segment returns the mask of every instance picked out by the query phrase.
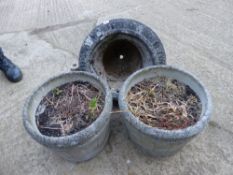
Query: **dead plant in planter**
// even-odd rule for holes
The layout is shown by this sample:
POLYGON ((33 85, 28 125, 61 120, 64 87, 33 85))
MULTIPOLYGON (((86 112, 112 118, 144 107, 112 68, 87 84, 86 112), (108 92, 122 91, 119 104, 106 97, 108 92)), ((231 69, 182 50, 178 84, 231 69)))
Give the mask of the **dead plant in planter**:
POLYGON ((36 116, 36 122, 38 127, 40 131, 43 135, 52 136, 61 136, 70 135, 75 133, 85 128, 91 124, 99 115, 103 109, 104 103, 104 98, 103 94, 89 83, 85 82, 72 82, 63 85, 54 89, 47 94, 42 100, 39 105, 37 109, 36 116))
POLYGON ((145 80, 133 86, 128 93, 127 97, 128 107, 131 112, 143 122, 148 125, 154 127, 170 130, 178 129, 182 129, 195 124, 198 120, 201 113, 201 104, 199 99, 194 92, 190 87, 174 79, 169 78, 165 77, 156 77, 156 78, 145 80))

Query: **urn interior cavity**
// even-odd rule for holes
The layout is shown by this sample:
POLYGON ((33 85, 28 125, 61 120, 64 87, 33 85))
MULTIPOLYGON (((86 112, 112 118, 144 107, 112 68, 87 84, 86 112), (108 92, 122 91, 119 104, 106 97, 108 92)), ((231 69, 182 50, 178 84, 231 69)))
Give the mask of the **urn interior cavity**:
POLYGON ((113 89, 119 89, 126 78, 134 72, 138 70, 143 67, 143 55, 145 55, 142 48, 143 48, 136 39, 126 35, 120 34, 122 35, 115 35, 106 39, 95 50, 92 58, 93 62, 93 68, 98 75, 108 80, 109 86, 113 89))
POLYGON ((115 78, 124 78, 128 76, 132 73, 137 70, 141 67, 142 61, 141 55, 139 51, 133 44, 126 40, 117 40, 111 43, 110 43, 108 47, 104 50, 103 56, 103 60, 102 60, 105 72, 106 72, 107 76, 115 78))

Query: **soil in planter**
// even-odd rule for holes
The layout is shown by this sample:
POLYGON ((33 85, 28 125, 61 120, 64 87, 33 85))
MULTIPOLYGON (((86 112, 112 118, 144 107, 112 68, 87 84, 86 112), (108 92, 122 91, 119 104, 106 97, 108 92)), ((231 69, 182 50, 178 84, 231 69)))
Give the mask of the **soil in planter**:
POLYGON ((36 114, 36 120, 37 126, 39 130, 43 135, 59 137, 60 136, 70 135, 75 133, 85 128, 91 124, 99 116, 103 109, 104 103, 104 94, 90 84, 91 83, 78 81, 76 82, 68 83, 54 89, 47 94, 40 103, 37 109, 36 114))
POLYGON ((131 88, 127 95, 128 109, 133 113, 135 117, 138 117, 141 121, 150 126, 169 130, 182 129, 195 124, 198 120, 200 116, 201 112, 201 104, 200 100, 192 89, 188 86, 174 79, 163 77, 158 77, 156 78, 142 81, 131 88))

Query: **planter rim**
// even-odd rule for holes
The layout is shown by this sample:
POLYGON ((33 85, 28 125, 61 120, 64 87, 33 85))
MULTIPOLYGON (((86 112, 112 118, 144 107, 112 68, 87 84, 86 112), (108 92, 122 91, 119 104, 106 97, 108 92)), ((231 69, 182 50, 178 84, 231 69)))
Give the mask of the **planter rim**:
POLYGON ((174 66, 166 65, 157 65, 155 66, 150 66, 139 70, 135 72, 130 76, 127 79, 124 83, 120 91, 118 100, 120 108, 123 112, 124 119, 128 121, 130 125, 134 126, 135 127, 143 133, 147 135, 149 135, 155 138, 168 139, 174 140, 179 139, 183 139, 192 137, 196 135, 202 131, 208 122, 211 115, 212 109, 212 102, 210 94, 203 84, 196 77, 190 73, 174 66), (125 100, 126 90, 128 86, 134 78, 136 76, 142 76, 146 74, 151 71, 155 71, 160 69, 171 70, 179 72, 190 78, 197 84, 198 84, 204 93, 206 97, 206 110, 202 112, 202 113, 198 121, 193 125, 183 129, 171 130, 162 129, 154 127, 149 126, 141 121, 132 114, 128 109, 127 103, 125 100))
MULTIPOLYGON (((85 143, 86 140, 93 137, 97 132, 102 129, 101 124, 107 122, 109 118, 108 112, 109 113, 110 113, 109 108, 111 111, 112 103, 112 95, 106 82, 104 81, 94 74, 82 71, 77 71, 73 72, 63 73, 49 79, 33 91, 33 92, 26 101, 23 108, 23 124, 28 133, 38 142, 43 145, 51 147, 67 147, 74 146, 76 145, 85 143), (105 95, 105 100, 104 107, 101 113, 94 122, 93 122, 88 126, 80 131, 71 135, 63 136, 58 137, 48 136, 41 134, 38 128, 33 127, 28 113, 28 109, 31 103, 39 90, 43 89, 44 86, 46 86, 52 81, 62 78, 63 76, 67 76, 68 75, 77 75, 82 76, 82 75, 91 77, 92 78, 99 82, 99 84, 103 86, 104 91, 105 95)), ((91 82, 92 81, 87 80, 87 82, 91 82)), ((35 114, 34 117, 35 119, 35 114)))

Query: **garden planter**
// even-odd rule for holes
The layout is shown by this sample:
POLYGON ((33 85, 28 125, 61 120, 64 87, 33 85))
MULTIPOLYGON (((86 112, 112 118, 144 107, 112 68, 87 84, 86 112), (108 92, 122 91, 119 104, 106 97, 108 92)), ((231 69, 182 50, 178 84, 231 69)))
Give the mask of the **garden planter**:
POLYGON ((103 149, 105 145, 109 135, 109 131, 110 113, 112 109, 112 96, 110 91, 106 83, 101 80, 96 76, 89 73, 81 72, 74 72, 62 74, 51 79, 46 82, 37 89, 30 97, 27 101, 24 107, 23 114, 23 119, 24 127, 34 140, 55 152, 56 153, 63 158, 73 162, 78 162, 87 160, 92 158, 103 149), (46 94, 55 88, 68 83, 77 81, 87 82, 100 91, 104 94, 104 103, 102 111, 95 121, 85 128, 71 135, 61 136, 60 137, 48 136, 41 134, 37 126, 35 117, 38 106, 46 94))
POLYGON ((121 86, 125 79, 132 73, 139 69, 152 65, 162 64, 166 64, 166 58, 164 49, 162 44, 158 36, 148 27, 141 23, 134 20, 126 19, 112 19, 114 20, 107 21, 99 25, 93 29, 84 41, 80 51, 79 58, 80 69, 83 70, 93 72, 99 76, 107 80, 111 89, 113 93, 113 97, 117 100, 118 93, 121 86))
POLYGON ((145 152, 153 156, 166 156, 171 155, 175 153, 179 150, 189 141, 201 132, 207 124, 211 113, 211 102, 210 95, 202 84, 192 75, 184 71, 174 67, 170 66, 153 66, 145 68, 136 72, 129 77, 124 83, 121 89, 119 96, 119 104, 120 108, 123 113, 123 117, 130 139, 139 147, 145 152), (163 129, 150 126, 141 121, 137 118, 129 111, 127 102, 126 97, 130 89, 136 84, 145 80, 160 76, 169 78, 174 79, 188 86, 193 90, 200 101, 201 107, 201 113, 197 122, 191 126, 182 129, 170 130, 163 129))

